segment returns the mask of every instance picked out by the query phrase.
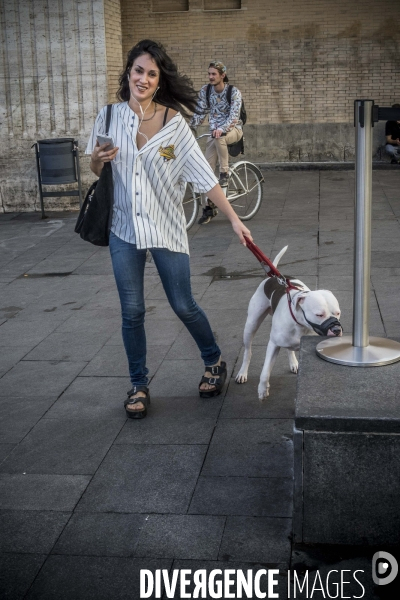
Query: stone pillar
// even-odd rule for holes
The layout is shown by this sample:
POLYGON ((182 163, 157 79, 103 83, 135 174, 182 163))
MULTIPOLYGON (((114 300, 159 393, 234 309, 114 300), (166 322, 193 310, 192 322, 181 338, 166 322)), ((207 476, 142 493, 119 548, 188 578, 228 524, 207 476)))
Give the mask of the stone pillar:
MULTIPOLYGON (((87 173, 87 161, 83 156, 84 148, 95 118, 101 107, 106 104, 108 95, 105 14, 104 0, 3 0, 0 4, 1 39, 0 50, 0 140, 4 151, 0 160, 0 211, 35 210, 38 202, 34 151, 30 148, 37 139, 57 137, 73 137, 78 139, 82 161, 84 182, 94 178, 87 173)), ((76 204, 76 198, 47 199, 47 208, 64 209, 76 204)), ((111 0, 106 0, 109 23, 113 8, 111 0)), ((118 10, 115 23, 121 22, 118 10)), ((115 45, 120 45, 120 39, 115 39, 115 45)))

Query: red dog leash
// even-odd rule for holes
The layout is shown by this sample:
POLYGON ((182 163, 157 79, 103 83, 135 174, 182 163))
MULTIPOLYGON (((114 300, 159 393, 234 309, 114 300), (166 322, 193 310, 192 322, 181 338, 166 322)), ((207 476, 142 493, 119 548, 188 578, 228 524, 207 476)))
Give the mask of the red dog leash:
POLYGON ((280 284, 285 285, 288 302, 290 312, 292 317, 296 323, 300 326, 302 326, 297 320, 293 312, 292 307, 292 301, 289 293, 291 289, 295 290, 300 291, 300 288, 292 284, 288 278, 285 278, 273 264, 267 256, 263 254, 259 247, 251 241, 248 237, 244 235, 247 247, 253 254, 262 265, 266 273, 270 277, 276 277, 280 284))

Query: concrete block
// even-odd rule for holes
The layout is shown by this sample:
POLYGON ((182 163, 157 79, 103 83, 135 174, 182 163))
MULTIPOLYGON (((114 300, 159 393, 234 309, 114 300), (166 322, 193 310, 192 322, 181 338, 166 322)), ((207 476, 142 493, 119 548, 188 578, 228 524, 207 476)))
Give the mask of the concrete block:
POLYGON ((398 499, 400 492, 400 467, 397 458, 400 448, 400 408, 398 403, 400 363, 375 368, 347 367, 321 360, 314 351, 319 339, 311 337, 302 339, 295 417, 295 466, 295 521, 294 528, 296 539, 307 543, 369 545, 400 544, 400 513, 398 499))
POLYGON ((400 513, 398 499, 400 495, 400 465, 396 458, 400 452, 400 434, 321 432, 317 431, 304 433, 304 500, 303 542, 308 543, 351 544, 370 545, 389 544, 396 545, 400 544, 400 513))

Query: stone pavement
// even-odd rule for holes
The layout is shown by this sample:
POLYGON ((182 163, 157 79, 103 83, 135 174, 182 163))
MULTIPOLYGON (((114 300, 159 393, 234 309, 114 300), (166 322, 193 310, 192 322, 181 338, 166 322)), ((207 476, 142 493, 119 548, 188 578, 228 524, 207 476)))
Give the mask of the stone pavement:
MULTIPOLYGON (((289 372, 286 353, 281 353, 271 379, 271 397, 259 404, 256 391, 270 325, 267 319, 256 337, 248 384, 240 386, 233 379, 241 360, 242 335, 248 301, 264 275, 252 253, 239 245, 226 220, 220 216, 208 225, 189 231, 194 296, 208 314, 232 376, 221 397, 201 401, 196 392, 203 368, 195 345, 169 307, 152 261, 146 264, 146 285, 148 356, 153 400, 148 418, 141 421, 126 420, 123 403, 129 383, 120 332, 119 304, 107 249, 90 246, 73 233, 76 214, 54 213, 43 222, 37 214, 2 214, 0 218, 0 406, 0 597, 9 599, 114 600, 139 598, 139 569, 277 568, 281 570, 280 598, 285 598, 285 570, 296 565, 322 564, 325 556, 291 547, 292 483, 292 433, 296 377, 289 372)), ((345 333, 351 333, 352 314, 353 172, 316 171, 294 172, 265 171, 264 201, 261 210, 249 224, 256 243, 272 258, 286 243, 290 245, 281 263, 285 271, 301 277, 310 288, 330 288, 340 300, 345 333)), ((373 172, 374 205, 370 334, 400 337, 398 298, 400 287, 399 171, 373 172)), ((326 553, 327 564, 344 560, 326 553)), ((376 597, 371 589, 367 598, 376 597)))

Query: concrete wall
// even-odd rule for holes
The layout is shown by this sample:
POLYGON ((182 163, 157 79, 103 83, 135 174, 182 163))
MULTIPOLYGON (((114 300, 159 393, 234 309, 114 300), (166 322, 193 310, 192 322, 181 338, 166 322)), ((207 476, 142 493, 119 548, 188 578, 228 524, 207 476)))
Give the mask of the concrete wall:
MULTIPOLYGON (((103 0, 3 0, 0 6, 1 40, 0 49, 0 141, 4 150, 0 162, 0 210, 7 212, 15 210, 34 210, 38 203, 34 151, 31 146, 35 140, 56 137, 76 137, 82 150, 87 140, 96 114, 107 101, 107 64, 103 0)), ((46 199, 46 207, 68 207, 76 203, 76 198, 46 199)), ((82 162, 84 180, 93 179, 88 173, 87 160, 82 162)), ((113 58, 107 57, 111 65, 113 58)))

